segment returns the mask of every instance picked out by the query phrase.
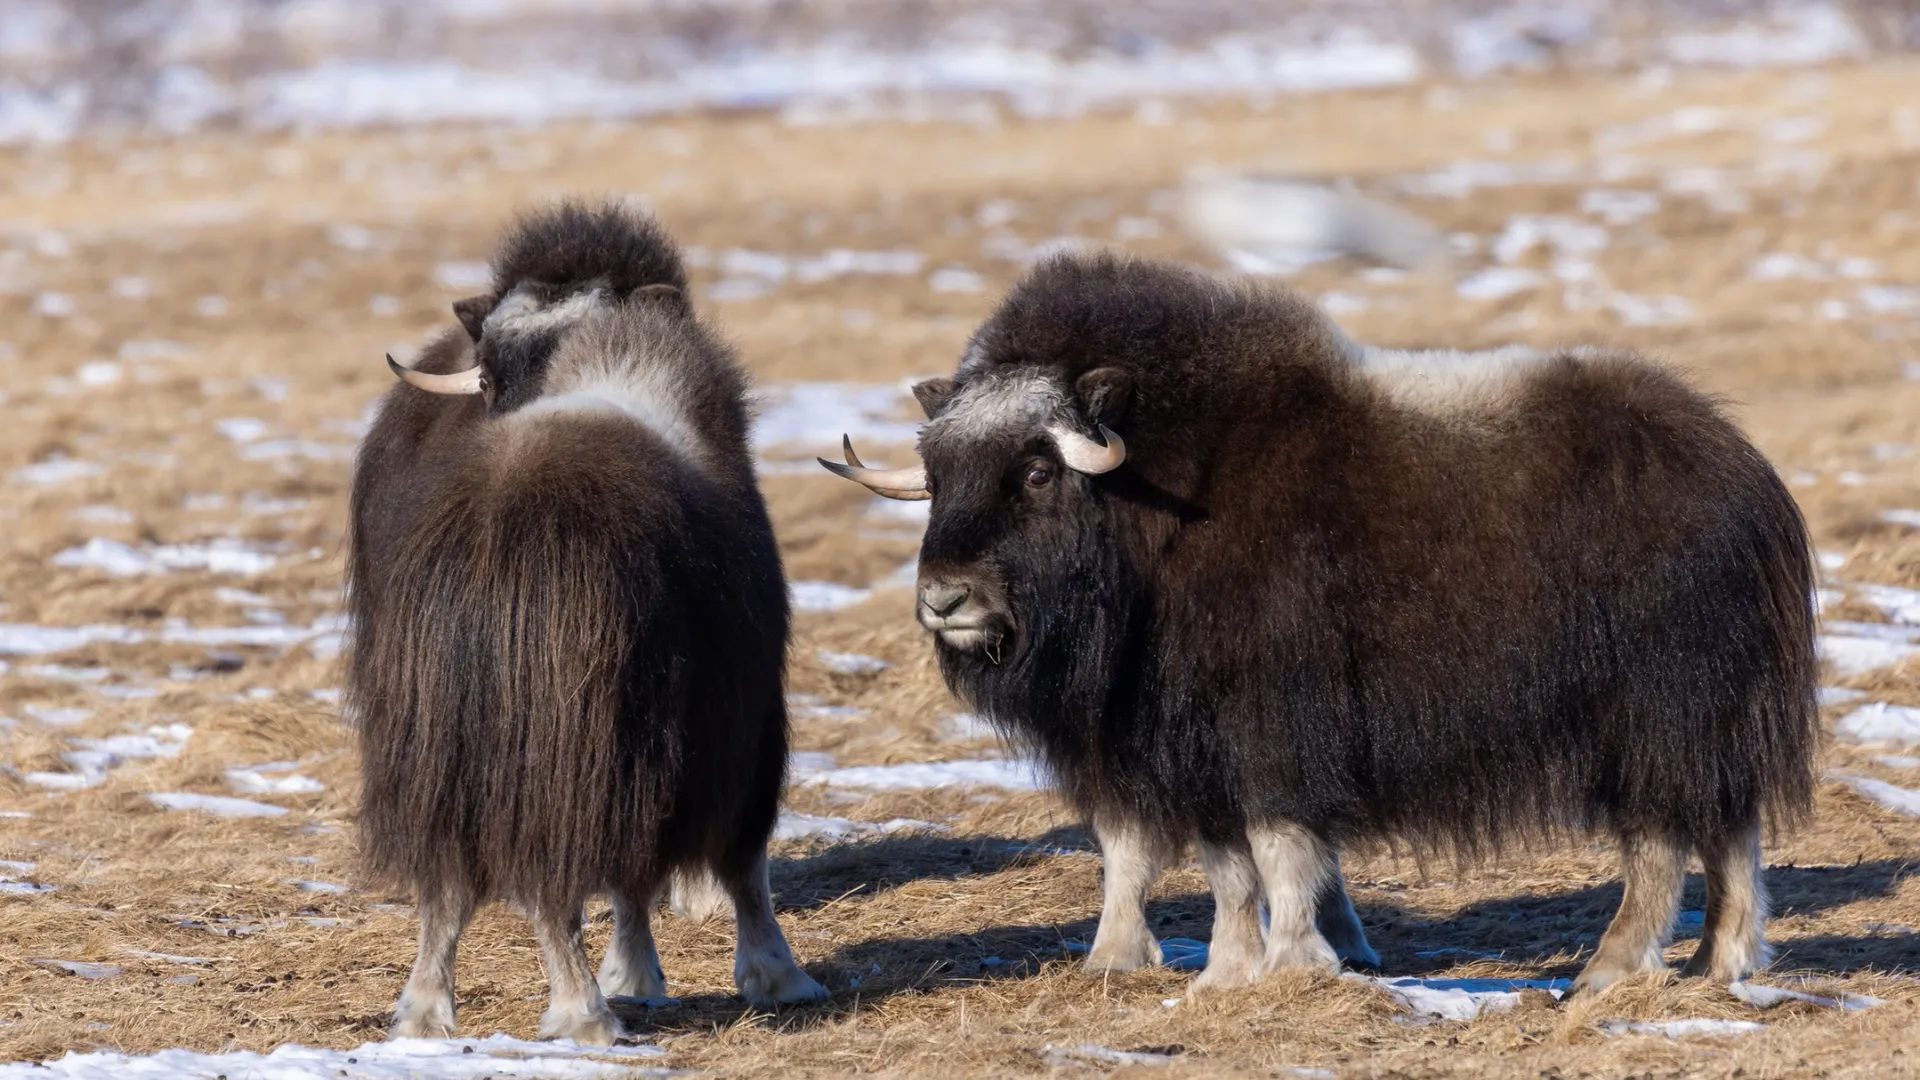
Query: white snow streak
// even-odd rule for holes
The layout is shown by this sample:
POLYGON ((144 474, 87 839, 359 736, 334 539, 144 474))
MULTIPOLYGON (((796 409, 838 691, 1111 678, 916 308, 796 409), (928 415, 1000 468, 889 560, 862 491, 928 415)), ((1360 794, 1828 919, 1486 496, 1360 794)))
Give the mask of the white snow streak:
POLYGON ((819 768, 808 768, 798 764, 797 755, 792 774, 796 783, 874 790, 915 790, 951 787, 982 786, 1017 791, 1037 790, 1042 786, 1036 763, 1017 760, 969 760, 942 762, 819 768))
POLYGON ((217 817, 236 818, 281 816, 288 812, 286 808, 238 798, 192 793, 150 793, 148 799, 164 809, 183 811, 200 811, 217 817))
POLYGON ((246 1051, 208 1054, 174 1048, 149 1055, 129 1055, 110 1051, 71 1053, 55 1061, 0 1065, 0 1080, 212 1080, 219 1076, 275 1080, 478 1080, 482 1077, 517 1077, 535 1080, 593 1080, 631 1077, 646 1064, 664 1056, 664 1051, 655 1046, 581 1047, 569 1041, 532 1042, 498 1034, 482 1039, 395 1039, 367 1043, 351 1050, 333 1050, 288 1044, 264 1055, 246 1051))

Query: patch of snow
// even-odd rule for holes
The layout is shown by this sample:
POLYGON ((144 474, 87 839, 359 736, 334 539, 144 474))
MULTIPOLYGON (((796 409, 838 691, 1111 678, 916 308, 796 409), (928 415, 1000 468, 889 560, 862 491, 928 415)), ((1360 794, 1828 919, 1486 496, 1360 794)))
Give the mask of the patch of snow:
POLYGON ((51 959, 36 958, 32 962, 38 965, 63 970, 70 974, 92 980, 112 978, 122 974, 123 968, 100 963, 51 959))
POLYGON ((484 1038, 448 1039, 399 1038, 367 1043, 347 1051, 285 1044, 264 1055, 246 1050, 211 1054, 175 1048, 145 1055, 127 1055, 116 1051, 70 1052, 51 1061, 0 1065, 0 1080, 17 1076, 48 1080, 211 1080, 218 1076, 289 1080, 475 1080, 485 1077, 519 1077, 534 1080, 613 1080, 632 1077, 647 1064, 665 1056, 663 1049, 649 1045, 582 1048, 568 1040, 534 1042, 497 1034, 484 1038))
POLYGON ((179 342, 167 340, 129 340, 121 343, 117 350, 117 357, 123 361, 145 361, 179 359, 195 354, 194 348, 179 342))
POLYGON ((1901 525, 1912 528, 1920 529, 1920 510, 1900 509, 1882 511, 1881 519, 1889 523, 1901 525))
POLYGON ((200 811, 218 817, 237 818, 282 816, 288 812, 286 808, 238 798, 192 793, 149 793, 148 799, 163 809, 179 811, 200 811))
POLYGON ((822 613, 838 611, 861 603, 871 595, 871 590, 858 588, 825 581, 797 580, 789 583, 790 597, 794 610, 807 613, 822 613))
POLYGON ((836 673, 855 675, 873 675, 893 667, 889 662, 863 654, 835 652, 819 648, 815 653, 823 666, 836 673))
POLYGON ((132 956, 167 963, 195 966, 211 965, 231 958, 225 957, 205 957, 170 954, 140 949, 129 948, 122 951, 132 956))
POLYGON ((351 460, 357 448, 351 444, 325 443, 311 440, 289 439, 278 439, 249 444, 242 448, 239 456, 244 460, 255 461, 300 459, 321 462, 351 460))
POLYGON ((1456 286, 1456 294, 1464 299, 1475 301, 1497 301, 1538 287, 1542 280, 1537 272, 1524 268, 1503 266, 1483 269, 1461 280, 1456 286))
POLYGON ((317 793, 324 790, 324 785, 318 781, 296 774, 268 776, 268 772, 282 772, 297 767, 299 763, 287 762, 250 767, 233 767, 225 770, 225 779, 234 790, 244 794, 284 795, 317 793))
POLYGON ((1660 197, 1652 192, 1629 190, 1597 189, 1583 192, 1580 203, 1580 212, 1598 217, 1608 225, 1619 226, 1633 223, 1657 211, 1661 202, 1660 197))
POLYGON ((249 417, 231 417, 216 421, 214 427, 223 436, 235 444, 246 444, 258 441, 268 433, 270 427, 265 420, 249 417))
POLYGON ((902 385, 841 382, 800 382, 766 388, 759 397, 759 416, 754 428, 754 445, 763 452, 780 446, 837 456, 843 434, 863 450, 867 445, 910 444, 917 439, 920 422, 899 419, 908 409, 917 409, 902 385))
POLYGON ((1899 755, 1880 756, 1874 760, 1886 767, 1897 769, 1911 769, 1920 768, 1920 757, 1899 755))
POLYGON ((1607 303, 1626 324, 1656 326, 1683 323, 1692 318, 1693 310, 1691 304, 1683 298, 1675 295, 1639 296, 1622 292, 1609 294, 1607 303))
POLYGON ((1773 252, 1759 258, 1750 267, 1748 275, 1752 280, 1761 281, 1796 279, 1817 281, 1827 279, 1828 273, 1825 266, 1817 260, 1793 253, 1773 252))
POLYGON ((938 831, 944 827, 929 822, 905 818, 897 818, 881 823, 858 822, 842 818, 810 815, 787 810, 782 810, 776 823, 773 838, 781 840, 794 840, 806 838, 819 838, 838 841, 860 836, 883 835, 906 831, 938 831))
POLYGON ((969 712, 961 712, 948 715, 942 726, 943 737, 958 741, 970 741, 996 738, 996 732, 991 723, 979 715, 969 712))
POLYGON ((441 261, 434 266, 433 275, 435 283, 447 289, 465 292, 483 292, 490 288, 492 283, 491 270, 487 263, 475 261, 441 261))
POLYGON ((792 772, 831 770, 835 764, 835 760, 830 753, 814 751, 793 751, 788 755, 792 772))
POLYGON ((1375 977, 1348 973, 1341 978, 1367 982, 1385 989, 1403 1008, 1416 1014, 1443 1020, 1466 1021, 1487 1014, 1509 1011, 1519 1003, 1522 992, 1529 989, 1545 990, 1558 1000, 1571 988, 1571 980, 1479 979, 1432 979, 1375 977))
POLYGON ((1823 707, 1836 707, 1863 699, 1868 696, 1865 691, 1849 688, 1824 686, 1817 689, 1818 704, 1823 707))
POLYGON ((1028 791, 1041 789, 1037 765, 1030 761, 993 759, 887 765, 854 766, 824 769, 792 768, 795 783, 872 790, 920 790, 951 787, 984 786, 1016 791, 1028 791))
POLYGON ((23 707, 23 711, 44 724, 60 727, 70 727, 84 722, 94 715, 93 710, 77 707, 56 707, 31 704, 23 707))
POLYGON ((99 387, 109 386, 120 382, 122 375, 122 370, 120 364, 109 361, 94 361, 83 364, 74 375, 81 386, 99 387))
POLYGON ((804 694, 788 694, 787 700, 791 713, 811 719, 838 720, 855 720, 867 716, 868 710, 853 706, 828 704, 816 695, 804 694))
POLYGON ((1556 258, 1576 258, 1594 255, 1607 247, 1609 236, 1604 228, 1568 218, 1542 215, 1515 215, 1490 245, 1489 251, 1498 261, 1509 264, 1517 262, 1537 246, 1546 245, 1556 258))
POLYGON ((1209 944, 1195 939, 1177 938, 1159 939, 1163 965, 1171 970, 1186 971, 1200 971, 1205 968, 1209 954, 1209 944))
POLYGON ((1836 723, 1836 734, 1855 743, 1900 746, 1920 746, 1920 708, 1894 705, 1878 702, 1859 707, 1836 723))
POLYGON ((928 285, 934 293, 949 293, 970 294, 983 292, 986 287, 986 280, 977 273, 961 267, 943 267, 933 272, 928 279, 928 285))
POLYGON ((29 875, 38 865, 31 861, 9 860, 0 860, 0 895, 37 895, 54 891, 56 886, 31 880, 21 880, 19 875, 29 875))
POLYGON ((1628 1035, 1653 1035, 1671 1038, 1686 1038, 1700 1036, 1718 1036, 1747 1034, 1764 1030, 1766 1025, 1752 1021, 1697 1018, 1668 1021, 1638 1021, 1616 1020, 1603 1021, 1597 1025, 1602 1034, 1612 1037, 1628 1035))
POLYGON ((337 883, 320 881, 296 879, 288 882, 300 891, 319 894, 337 895, 350 893, 352 889, 346 885, 337 883))
POLYGON ((1890 621, 1911 626, 1920 626, 1920 591, 1898 587, 1874 584, 1856 584, 1851 587, 1853 592, 1868 603, 1881 609, 1890 621))
POLYGON ((1861 305, 1868 311, 1875 314, 1904 314, 1920 312, 1920 289, 1889 285, 1875 285, 1861 288, 1858 294, 1861 305))
POLYGON ((39 486, 54 486, 78 480, 94 478, 103 475, 105 471, 102 466, 89 462, 68 458, 62 455, 54 455, 46 460, 13 470, 11 477, 17 483, 39 486))
POLYGON ((119 525, 131 523, 136 519, 131 512, 120 508, 102 504, 92 504, 75 509, 69 516, 76 521, 91 524, 119 525))
POLYGON ((1919 631, 1905 631, 1901 628, 1876 624, 1829 622, 1825 627, 1831 632, 1820 635, 1818 643, 1820 656, 1831 665, 1835 673, 1843 677, 1849 677, 1898 664, 1920 652, 1920 645, 1911 640, 1919 631))
POLYGON ((143 576, 164 574, 176 569, 203 569, 213 573, 254 576, 273 568, 278 560, 274 556, 253 549, 233 539, 217 538, 198 544, 148 545, 136 548, 117 541, 95 537, 80 547, 63 550, 51 558, 53 565, 68 568, 91 568, 116 576, 143 576))
POLYGON ((95 786, 104 780, 104 775, 96 772, 59 772, 33 771, 25 774, 22 778, 24 782, 30 785, 56 791, 74 791, 83 790, 95 786))
POLYGON ((1437 265, 1444 259, 1445 246, 1440 234, 1424 221, 1388 203, 1304 179, 1279 176, 1216 174, 1198 171, 1182 185, 1180 211, 1188 230, 1245 273, 1288 275, 1320 262, 1350 254, 1404 268, 1437 265))
POLYGON ((1729 984, 1729 990, 1734 997, 1757 1008, 1765 1009, 1792 1002, 1800 1002, 1852 1012, 1864 1011, 1885 1003, 1881 1000, 1867 995, 1841 993, 1832 998, 1786 988, 1765 986, 1741 981, 1729 984))
POLYGON ((119 757, 133 760, 177 757, 183 750, 195 730, 190 726, 179 722, 165 725, 149 726, 143 733, 119 735, 96 739, 82 738, 74 740, 76 744, 87 748, 111 753, 119 757))
POLYGON ((1721 30, 1669 33, 1663 44, 1668 57, 1677 64, 1751 67, 1816 65, 1867 51, 1867 40, 1841 4, 1805 4, 1773 8, 1766 23, 1746 22, 1721 30))
POLYGON ((1061 1046, 1049 1043, 1041 1049, 1042 1056, 1052 1065, 1143 1066, 1155 1067, 1168 1065, 1176 1060, 1176 1055, 1159 1052, 1117 1050, 1090 1043, 1061 1046))
POLYGON ((1886 809, 1909 816, 1920 817, 1920 790, 1907 789, 1875 779, 1863 777, 1841 776, 1841 780, 1855 789, 1858 793, 1886 809))

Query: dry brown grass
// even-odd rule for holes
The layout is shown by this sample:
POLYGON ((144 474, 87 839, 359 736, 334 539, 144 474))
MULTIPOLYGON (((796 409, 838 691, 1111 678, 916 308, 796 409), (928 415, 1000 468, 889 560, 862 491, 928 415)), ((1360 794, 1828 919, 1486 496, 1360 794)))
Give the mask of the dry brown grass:
MULTIPOLYGON (((1119 216, 1157 216, 1168 228, 1133 249, 1206 260, 1165 215, 1162 196, 1196 160, 1351 175, 1364 187, 1464 158, 1596 162, 1595 131, 1701 104, 1762 116, 1822 115, 1822 172, 1756 178, 1750 210, 1731 214, 1673 194, 1597 258, 1619 289, 1691 299, 1695 318, 1674 327, 1625 326, 1609 311, 1565 311, 1554 288, 1484 306, 1457 301, 1447 280, 1365 284, 1344 264, 1311 269, 1299 283, 1368 297, 1350 327, 1385 344, 1622 341, 1669 356, 1733 399, 1756 439, 1794 481, 1822 549, 1847 555, 1843 579, 1920 587, 1920 532, 1879 521, 1885 508, 1920 508, 1920 459, 1874 448, 1915 443, 1920 387, 1900 366, 1920 359, 1910 318, 1822 320, 1819 300, 1852 296, 1855 283, 1752 282, 1746 268, 1765 251, 1874 258, 1884 281, 1920 282, 1914 179, 1920 146, 1902 142, 1888 116, 1920 95, 1920 67, 1890 63, 1807 74, 1691 74, 1660 89, 1602 76, 1490 82, 1453 89, 1453 106, 1426 88, 1290 99, 1264 112, 1234 104, 1182 105, 1164 128, 1106 115, 1059 122, 795 129, 761 116, 679 118, 643 124, 194 139, 0 153, 0 216, 16 238, 0 258, 3 409, 0 468, 68 456, 111 466, 104 475, 43 488, 12 484, 1 510, 0 621, 57 625, 238 625, 241 610, 213 594, 222 584, 256 590, 296 625, 336 610, 347 463, 336 457, 245 460, 213 423, 258 416, 280 437, 348 447, 348 422, 389 382, 378 356, 442 323, 452 292, 432 280, 436 261, 481 258, 500 219, 523 201, 565 191, 643 191, 687 244, 794 252, 909 247, 985 274, 987 294, 933 294, 918 276, 791 284, 758 301, 712 307, 761 379, 891 380, 949 368, 968 330, 1018 267, 982 258, 975 212, 991 198, 1017 201, 1010 231, 1031 242, 1067 232, 1108 239, 1119 216), (53 553, 92 537, 178 543, 221 535, 285 546, 277 569, 242 581, 191 571, 127 580, 48 564, 53 553), (188 358, 126 360, 114 385, 75 385, 80 367, 153 339, 185 343, 188 358), (73 245, 62 257, 35 251, 32 228, 58 229, 73 245), (373 230, 363 249, 329 241, 335 221, 373 230), (42 290, 74 298, 64 319, 35 312, 42 290), (124 524, 76 520, 93 503, 128 511, 124 524), (139 275, 153 295, 116 299, 113 280, 139 275), (228 299, 221 316, 195 313, 208 294, 228 299), (245 497, 299 504, 251 514, 245 497)), ((1061 944, 1091 934, 1099 867, 1077 822, 1052 797, 941 790, 842 797, 797 787, 794 808, 870 821, 912 816, 947 828, 840 845, 782 844, 774 879, 796 954, 836 994, 829 1005, 772 1016, 749 1014, 731 994, 729 927, 661 918, 661 950, 677 1005, 627 1018, 683 1068, 739 1074, 1023 1074, 1105 1068, 1044 1055, 1046 1045, 1181 1049, 1172 1074, 1272 1074, 1303 1065, 1354 1075, 1908 1076, 1920 1051, 1920 935, 1920 826, 1829 782, 1811 827, 1768 847, 1778 971, 1888 1002, 1866 1013, 1783 1007, 1760 1035, 1711 1039, 1602 1038, 1599 1020, 1753 1016, 1716 987, 1641 982, 1562 1008, 1541 1000, 1467 1024, 1412 1025, 1373 987, 1302 974, 1230 996, 1180 1002, 1189 977, 1161 970, 1101 980, 1078 973, 1061 944)), ((58 796, 0 775, 0 827, 0 858, 32 860, 51 894, 0 897, 0 1057, 37 1059, 82 1047, 352 1045, 379 1034, 411 958, 411 917, 402 897, 300 892, 290 880, 353 881, 354 753, 332 707, 310 697, 338 675, 308 650, 94 645, 56 659, 159 687, 150 700, 111 700, 20 657, 0 679, 0 714, 21 717, 3 747, 16 773, 58 768, 67 739, 178 721, 196 730, 180 758, 120 768, 99 788, 58 796), (235 822, 155 809, 147 791, 224 792, 227 766, 297 758, 326 791, 282 798, 286 817, 235 822), (87 981, 32 963, 37 957, 116 963, 121 977, 87 981), (25 719, 28 705, 95 709, 80 726, 55 731, 25 719), (180 926, 182 920, 258 930, 236 938, 180 926), (202 966, 151 960, 128 950, 210 957, 202 966)), ((1364 853, 1347 864, 1356 903, 1392 973, 1542 977, 1572 974, 1618 898, 1610 852, 1596 843, 1465 868, 1364 853), (1448 947, 1494 954, 1483 960, 1419 954, 1448 947)), ((800 720, 795 744, 858 765, 985 753, 946 734, 949 700, 898 591, 800 623, 791 688, 869 710, 860 720, 800 720), (873 677, 833 674, 815 659, 818 648, 869 653, 895 665, 873 677)), ((864 585, 912 555, 912 540, 861 535, 865 495, 824 475, 767 480, 791 575, 864 585)), ((545 989, 524 923, 496 908, 466 937, 459 974, 463 1029, 531 1034, 545 989)), ((1494 235, 1515 212, 1572 213, 1588 183, 1537 183, 1407 201, 1446 229, 1494 235)), ((1753 170, 1782 152, 1745 131, 1673 137, 1620 151, 1655 166, 1753 170)), ((1169 874, 1151 911, 1161 935, 1206 936, 1209 906, 1197 869, 1169 874)), ((1920 705, 1920 661, 1845 681, 1883 700, 1920 705)), ((1860 748, 1834 747, 1830 768, 1913 784, 1860 748)), ((1879 612, 1853 600, 1834 614, 1873 621, 1879 612)))

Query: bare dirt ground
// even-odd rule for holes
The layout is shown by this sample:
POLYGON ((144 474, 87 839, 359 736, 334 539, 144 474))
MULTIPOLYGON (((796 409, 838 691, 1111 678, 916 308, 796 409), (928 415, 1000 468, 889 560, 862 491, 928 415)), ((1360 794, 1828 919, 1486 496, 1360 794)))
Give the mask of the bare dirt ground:
MULTIPOLYGON (((1358 337, 1390 345, 1623 342, 1670 359, 1722 394, 1793 485, 1827 559, 1829 619, 1886 623, 1858 585, 1920 587, 1920 522, 1883 516, 1920 507, 1920 324, 1898 288, 1920 280, 1920 64, 1887 62, 1813 72, 1543 77, 1242 103, 1181 103, 1130 114, 1044 121, 799 127, 759 114, 542 127, 193 137, 0 152, 0 491, 0 613, 9 667, 0 677, 0 858, 18 863, 0 900, 0 1059, 50 1059, 70 1049, 349 1047, 380 1036, 413 954, 409 898, 355 890, 356 754, 330 694, 350 451, 366 407, 392 380, 379 357, 445 323, 461 277, 516 206, 562 193, 638 192, 704 260, 695 292, 769 391, 802 379, 884 384, 950 369, 970 328, 1020 271, 1019 250, 1065 234, 1218 266, 1178 228, 1169 198, 1189 164, 1284 167, 1386 194, 1464 240, 1452 275, 1394 277, 1335 261, 1297 275, 1358 337), (833 249, 920 252, 915 274, 790 275, 755 297, 730 249, 815 256, 833 249), (175 756, 129 758, 77 791, 35 773, 82 775, 75 740, 192 728, 175 756), (1604 226, 1604 249, 1562 240, 1521 252, 1494 242, 1527 213, 1604 226), (251 819, 162 809, 148 795, 242 795, 289 811, 251 819), (1463 299, 1455 284, 1504 257, 1543 283, 1498 299, 1463 299), (120 576, 66 556, 97 539, 180 566, 120 576), (276 762, 315 782, 247 795, 226 771, 276 762), (930 287, 943 267, 980 275, 980 291, 930 287), (114 977, 74 976, 42 959, 111 964, 114 977), (200 632, 250 625, 264 644, 200 632), (55 641, 29 627, 92 628, 55 641)), ((1170 1055, 1157 1074, 1565 1076, 1908 1076, 1920 1070, 1920 824, 1828 779, 1812 826, 1767 846, 1778 985, 1881 999, 1866 1012, 1793 1004, 1756 1012, 1718 987, 1642 982, 1564 1007, 1541 994, 1476 1021, 1420 1024, 1369 983, 1302 975, 1219 997, 1183 1000, 1190 975, 1163 969, 1107 979, 1081 974, 1065 944, 1091 939, 1100 865, 1076 818, 1049 794, 966 787, 869 793, 796 785, 793 809, 869 823, 907 817, 943 827, 840 842, 781 842, 773 880, 795 953, 835 994, 821 1007, 753 1015, 731 993, 731 925, 658 919, 673 1004, 625 1016, 678 1069, 735 1074, 1021 1074, 1148 1067, 1062 1053, 1081 1044, 1170 1055), (1765 1030, 1719 1037, 1605 1036, 1604 1020, 1757 1019, 1765 1030)), ((1612 851, 1599 842, 1465 867, 1374 851, 1347 860, 1352 895, 1390 974, 1545 978, 1572 975, 1618 901, 1612 851)), ((790 689, 860 713, 796 714, 795 745, 845 766, 992 757, 992 739, 960 728, 902 589, 878 588, 861 604, 799 617, 790 689), (819 650, 865 654, 892 665, 872 675, 831 671, 819 650)), ((871 587, 914 555, 913 529, 875 519, 867 493, 823 474, 773 468, 766 479, 791 578, 871 587)), ((496 907, 464 939, 459 979, 462 1031, 532 1036, 546 990, 524 921, 496 907)), ((1163 880, 1151 913, 1162 936, 1206 936, 1211 902, 1191 865, 1163 880)), ((1892 704, 1920 705, 1920 658, 1826 681, 1892 704)), ((1829 773, 1920 788, 1898 751, 1835 744, 1829 773)), ((597 951, 611 928, 599 909, 589 931, 597 951)))

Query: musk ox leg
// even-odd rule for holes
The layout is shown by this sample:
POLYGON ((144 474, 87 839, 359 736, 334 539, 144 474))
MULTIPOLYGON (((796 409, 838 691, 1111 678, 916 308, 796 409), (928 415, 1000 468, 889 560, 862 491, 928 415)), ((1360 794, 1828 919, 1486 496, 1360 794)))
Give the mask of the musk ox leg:
POLYGON ((1286 967, 1309 967, 1338 973, 1340 962, 1333 946, 1318 928, 1317 911, 1321 897, 1338 877, 1338 857, 1331 847, 1313 832, 1294 823, 1272 823, 1249 827, 1248 833, 1252 854, 1266 893, 1269 918, 1265 951, 1260 974, 1269 974, 1286 967))
POLYGON ((448 1038, 455 1033, 454 967, 459 939, 472 914, 475 905, 470 890, 455 885, 430 893, 423 888, 418 911, 420 922, 417 959, 398 1003, 390 1033, 394 1037, 421 1038, 448 1038))
POLYGON ((539 906, 531 917, 549 984, 549 1004, 542 1017, 539 1029, 541 1038, 568 1038, 585 1045, 610 1045, 623 1034, 619 1021, 608 1006, 596 981, 582 941, 580 904, 539 906))
POLYGON ((1688 853, 1686 848, 1666 837, 1648 833, 1624 833, 1618 836, 1624 889, 1621 905, 1593 956, 1574 983, 1574 993, 1598 991, 1633 974, 1667 970, 1662 951, 1669 940, 1683 885, 1688 853))
POLYGON ((682 867, 673 872, 668 906, 676 915, 699 924, 728 911, 732 904, 726 890, 712 871, 705 867, 682 867))
POLYGON ((737 939, 734 978, 742 997, 756 1007, 770 1008, 776 1005, 820 1001, 830 996, 826 989, 798 967, 773 913, 766 856, 761 852, 744 871, 723 877, 736 913, 737 939))
POLYGON ((611 997, 661 998, 666 996, 665 982, 650 926, 651 911, 658 892, 657 887, 649 885, 615 890, 610 898, 615 926, 614 935, 599 969, 598 984, 604 996, 611 997))
POLYGON ((1259 917, 1261 877, 1245 840, 1216 845, 1203 839, 1197 844, 1201 863, 1215 897, 1215 911, 1207 966, 1191 988, 1194 993, 1245 986, 1255 980, 1261 972, 1263 946, 1259 917))
POLYGON ((1382 966, 1379 957, 1367 940, 1364 929, 1345 889, 1337 854, 1334 858, 1331 874, 1316 900, 1316 924, 1320 932, 1334 949, 1337 956, 1349 968, 1366 971, 1380 971, 1382 966))
POLYGON ((1761 876, 1760 827, 1758 822, 1724 839, 1699 846, 1705 868, 1706 892, 1705 921, 1700 945, 1682 970, 1682 976, 1707 976, 1718 982, 1735 982, 1765 967, 1772 958, 1764 934, 1768 903, 1761 876))
POLYGON ((1093 826, 1103 857, 1103 904, 1100 919, 1084 968, 1093 973, 1126 972, 1161 963, 1160 948, 1146 920, 1144 903, 1159 874, 1165 845, 1151 830, 1137 823, 1096 817, 1093 826))

